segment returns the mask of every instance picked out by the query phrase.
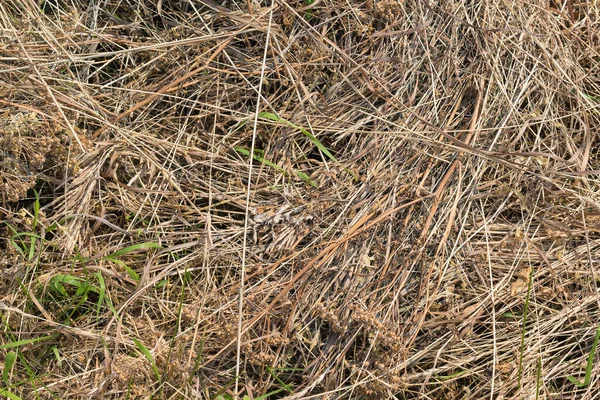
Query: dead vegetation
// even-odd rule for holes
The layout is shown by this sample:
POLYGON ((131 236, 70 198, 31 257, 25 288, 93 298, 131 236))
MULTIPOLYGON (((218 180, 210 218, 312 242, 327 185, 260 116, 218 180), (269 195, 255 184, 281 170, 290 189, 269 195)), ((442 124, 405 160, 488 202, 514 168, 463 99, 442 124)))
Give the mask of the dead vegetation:
POLYGON ((595 1, 467 1, 391 0, 157 1, 0 1, 0 277, 0 364, 4 370, 0 394, 15 399, 199 399, 267 398, 592 399, 600 395, 594 337, 599 322, 600 196, 597 130, 600 126, 600 4, 595 1))

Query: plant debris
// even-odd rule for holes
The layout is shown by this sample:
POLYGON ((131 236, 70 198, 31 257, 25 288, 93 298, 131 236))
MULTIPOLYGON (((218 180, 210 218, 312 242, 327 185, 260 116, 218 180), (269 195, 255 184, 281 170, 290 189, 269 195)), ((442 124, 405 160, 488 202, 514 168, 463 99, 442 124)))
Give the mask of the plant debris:
POLYGON ((379 398, 418 399, 598 398, 597 365, 589 360, 599 319, 600 201, 598 134, 600 127, 600 3, 591 1, 539 1, 527 2, 396 0, 156 1, 7 1, 0 2, 0 360, 4 368, 0 395, 23 399, 91 399, 379 398))

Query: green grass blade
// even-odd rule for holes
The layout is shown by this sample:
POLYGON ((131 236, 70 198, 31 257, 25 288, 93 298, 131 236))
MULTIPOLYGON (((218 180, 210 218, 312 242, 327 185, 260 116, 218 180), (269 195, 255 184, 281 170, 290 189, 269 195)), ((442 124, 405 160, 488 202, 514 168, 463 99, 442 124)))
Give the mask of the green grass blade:
POLYGON ((595 101, 600 101, 600 97, 596 96, 594 96, 584 93, 582 93, 583 96, 590 100, 595 101))
POLYGON ((7 397, 10 400, 21 400, 23 399, 13 393, 5 389, 0 388, 0 395, 7 397))
MULTIPOLYGON (((267 160, 260 154, 260 150, 255 149, 255 153, 253 159, 271 167, 281 172, 285 173, 285 170, 277 165, 267 160)), ((319 186, 312 180, 311 180, 307 174, 301 171, 295 171, 298 177, 305 181, 308 184, 313 187, 319 186)), ((250 157, 250 151, 244 148, 240 147, 235 147, 234 150, 239 153, 250 157)))
MULTIPOLYGON (((336 163, 341 164, 330 152, 322 143, 319 139, 315 137, 312 133, 305 129, 291 122, 284 119, 273 113, 266 112, 262 112, 258 114, 259 117, 273 121, 282 123, 300 131, 325 155, 331 160, 336 163)), ((343 166, 342 166, 344 170, 352 175, 355 181, 359 179, 356 173, 343 166)))
POLYGON ((585 376, 583 382, 578 381, 577 379, 572 376, 567 376, 567 378, 570 382, 579 387, 584 387, 588 386, 591 380, 591 376, 593 367, 594 359, 600 337, 600 326, 598 326, 593 344, 590 353, 588 357, 585 376))
POLYGON ((126 264, 120 260, 114 259, 110 259, 112 262, 120 266, 125 270, 127 275, 133 280, 137 282, 139 282, 141 278, 137 272, 126 264))
POLYGON ((35 244, 38 239, 43 241, 42 237, 31 232, 21 232, 19 233, 15 233, 12 237, 11 235, 10 241, 12 245, 23 257, 29 261, 33 258, 35 249, 35 244), (30 245, 28 246, 21 240, 22 247, 17 244, 16 239, 23 237, 30 237, 30 245))
POLYGON ((15 236, 19 234, 15 228, 10 224, 9 223, 4 221, 7 226, 13 233, 13 235, 10 239, 10 243, 13 248, 24 258, 26 258, 26 256, 22 248, 17 243, 14 239, 15 236))
POLYGON ((18 232, 12 225, 5 221, 1 221, 4 222, 7 226, 11 231, 12 231, 13 235, 17 234, 18 232))
POLYGON ((267 370, 272 377, 282 386, 282 390, 284 389, 290 393, 294 393, 293 392, 290 386, 282 381, 276 374, 274 369, 270 367, 267 367, 267 370))
POLYGON ((37 239, 35 237, 31 237, 30 240, 29 252, 28 257, 28 261, 29 261, 33 259, 35 254, 36 243, 37 239))
POLYGON ((141 279, 138 273, 130 267, 125 264, 123 264, 124 267, 129 277, 137 282, 140 282, 141 279))
POLYGON ((434 378, 439 381, 442 382, 457 378, 466 373, 470 371, 467 370, 461 370, 457 372, 449 375, 434 375, 434 378))
POLYGON ((115 319, 120 321, 121 319, 111 300, 107 296, 106 301, 106 303, 109 309, 112 313, 115 318, 115 319))
POLYGON ((2 349, 6 349, 13 348, 21 346, 28 344, 34 343, 49 339, 53 336, 49 335, 47 336, 31 339, 26 339, 12 342, 1 345, 0 346, 0 350, 2 349))
POLYGON ((16 360, 16 352, 12 351, 11 351, 6 354, 3 369, 2 377, 4 382, 6 386, 9 386, 9 380, 8 378, 10 371, 16 360))
POLYGON ((313 187, 317 187, 318 186, 316 182, 315 182, 305 173, 301 171, 296 171, 297 176, 299 177, 309 185, 313 187))
POLYGON ((146 242, 144 243, 136 244, 117 251, 108 255, 103 257, 105 259, 113 259, 135 251, 144 250, 155 248, 162 248, 162 246, 156 243, 152 242, 146 242))
POLYGON ((56 346, 55 345, 52 349, 54 355, 56 359, 59 366, 60 367, 62 367, 62 359, 58 350, 56 346))
POLYGON ((22 233, 17 233, 12 236, 11 238, 14 239, 25 236, 25 237, 29 237, 38 239, 42 240, 44 239, 40 236, 36 234, 29 232, 20 232, 22 233))
POLYGON ((49 227, 46 228, 46 232, 51 232, 55 230, 61 225, 58 224, 63 222, 61 221, 51 224, 49 227))
POLYGON ((338 161, 320 141, 319 139, 315 137, 312 133, 301 127, 296 125, 295 124, 280 117, 275 114, 267 112, 262 112, 257 115, 262 118, 271 120, 276 122, 280 122, 291 127, 300 131, 324 154, 334 162, 338 163, 338 161))
POLYGON ((134 342, 138 348, 144 355, 148 360, 151 364, 157 378, 159 382, 161 380, 160 375, 158 369, 150 351, 138 340, 134 338, 133 339, 134 342))
POLYGON ((98 293, 98 289, 85 280, 71 275, 57 274, 50 279, 50 283, 52 287, 56 289, 63 294, 64 288, 63 284, 71 285, 77 288, 78 290, 83 288, 86 290, 98 293))
POLYGON ((167 279, 163 279, 159 281, 154 285, 154 286, 155 289, 159 289, 165 286, 168 282, 168 280, 167 279))
POLYGON ((126 273, 128 277, 137 282, 139 282, 141 278, 137 272, 122 261, 117 259, 112 258, 108 258, 108 260, 118 265, 125 270, 126 273))
MULTIPOLYGON (((280 388, 276 390, 254 398, 254 400, 266 400, 270 397, 276 394, 286 390, 285 388, 280 388)), ((249 397, 246 396, 244 397, 249 399, 249 397)))
POLYGON ((36 227, 38 222, 40 206, 39 195, 39 193, 34 188, 35 197, 33 219, 32 226, 32 230, 35 230, 36 227))
POLYGON ((104 302, 106 294, 106 284, 104 279, 101 273, 100 272, 96 272, 96 279, 98 280, 99 288, 97 306, 97 314, 99 317, 101 307, 104 302))
MULTIPOLYGON (((256 148, 254 154, 252 158, 257 161, 269 166, 277 170, 277 171, 284 172, 284 169, 280 167, 274 163, 265 159, 260 153, 256 148)), ((233 149, 237 152, 246 156, 250 156, 250 151, 244 148, 240 147, 236 147, 233 149)))

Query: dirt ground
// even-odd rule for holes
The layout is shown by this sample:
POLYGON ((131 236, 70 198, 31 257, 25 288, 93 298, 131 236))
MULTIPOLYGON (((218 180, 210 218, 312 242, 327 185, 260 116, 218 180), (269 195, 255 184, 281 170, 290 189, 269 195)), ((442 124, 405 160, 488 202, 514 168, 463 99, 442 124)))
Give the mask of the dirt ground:
POLYGON ((600 395, 596 349, 600 335, 600 140, 600 2, 575 0, 488 1, 466 0, 157 0, 5 0, 0 5, 0 398, 17 399, 597 399, 600 395))

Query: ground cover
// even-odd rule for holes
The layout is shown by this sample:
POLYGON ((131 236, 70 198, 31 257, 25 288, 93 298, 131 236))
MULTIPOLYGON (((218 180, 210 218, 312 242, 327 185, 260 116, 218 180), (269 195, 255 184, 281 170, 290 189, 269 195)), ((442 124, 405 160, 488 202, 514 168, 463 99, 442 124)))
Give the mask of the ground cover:
POLYGON ((600 97, 600 4, 595 1, 266 0, 262 1, 7 0, 0 3, 0 396, 12 399, 382 399, 514 399, 597 398, 600 392, 596 351, 600 330, 599 263, 600 255, 600 200, 598 140, 600 97))

